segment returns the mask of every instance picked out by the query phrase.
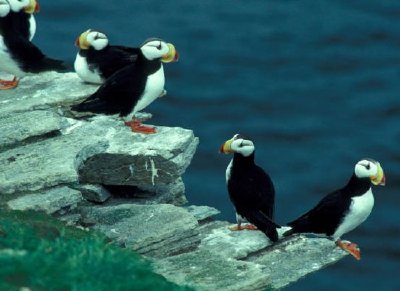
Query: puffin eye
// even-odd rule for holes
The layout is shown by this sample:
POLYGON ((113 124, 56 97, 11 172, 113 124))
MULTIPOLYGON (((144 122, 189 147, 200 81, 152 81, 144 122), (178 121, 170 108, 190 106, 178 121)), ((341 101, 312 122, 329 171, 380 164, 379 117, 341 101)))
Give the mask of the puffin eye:
POLYGON ((162 46, 161 41, 160 43, 156 48, 159 50, 161 50, 162 46))
POLYGON ((369 163, 364 167, 368 170, 370 170, 370 164, 369 163))

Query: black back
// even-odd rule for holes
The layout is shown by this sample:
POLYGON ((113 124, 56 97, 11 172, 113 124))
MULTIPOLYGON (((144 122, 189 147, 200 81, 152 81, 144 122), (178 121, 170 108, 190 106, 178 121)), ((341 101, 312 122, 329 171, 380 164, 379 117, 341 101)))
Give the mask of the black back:
POLYGON ((137 103, 141 96, 145 88, 148 75, 155 73, 159 69, 161 68, 161 63, 159 59, 151 61, 145 59, 139 48, 137 51, 137 58, 136 62, 125 67, 117 71, 102 84, 97 91, 81 103, 70 108, 75 111, 109 114, 120 114, 120 116, 125 116, 129 114, 137 103))
POLYGON ((254 153, 246 158, 240 154, 234 153, 233 162, 231 169, 230 177, 227 184, 230 198, 236 209, 236 212, 253 224, 262 231, 273 241, 278 241, 278 235, 275 229, 280 226, 273 222, 275 195, 275 190, 271 179, 267 173, 261 168, 254 163, 254 153))
POLYGON ((90 70, 94 72, 95 70, 99 71, 102 78, 106 79, 116 72, 124 67, 133 63, 136 61, 138 49, 121 46, 113 46, 107 45, 104 49, 100 50, 96 50, 92 48, 85 50, 80 49, 79 53, 82 57, 86 57, 88 64, 90 70))
POLYGON ((311 233, 324 234, 328 236, 332 236, 340 224, 347 213, 348 213, 352 197, 360 196, 367 192, 371 185, 370 178, 358 178, 353 174, 347 185, 343 188, 331 193, 326 196, 312 209, 297 219, 287 224, 293 228, 289 233, 311 233))

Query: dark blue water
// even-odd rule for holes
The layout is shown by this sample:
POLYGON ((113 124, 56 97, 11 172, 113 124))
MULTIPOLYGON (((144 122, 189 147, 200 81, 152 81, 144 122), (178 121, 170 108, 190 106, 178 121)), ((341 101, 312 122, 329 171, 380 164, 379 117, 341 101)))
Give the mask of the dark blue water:
POLYGON ((400 164, 400 4, 398 0, 365 1, 323 0, 286 1, 282 0, 247 1, 208 0, 138 1, 50 1, 40 0, 42 11, 37 15, 38 31, 34 40, 47 54, 72 62, 76 53, 73 40, 83 31, 89 28, 96 28, 107 33, 112 43, 137 46, 149 37, 161 37, 175 44, 181 55, 181 62, 166 65, 168 97, 155 102, 147 109, 154 114, 152 122, 157 125, 180 126, 193 129, 201 142, 193 162, 184 177, 190 203, 214 206, 222 211, 220 218, 234 221, 234 213, 225 189, 225 169, 230 157, 217 154, 220 144, 238 132, 251 136, 257 147, 256 160, 271 174, 277 189, 276 220, 283 224, 313 206, 323 195, 344 185, 351 175, 355 162, 365 157, 371 157, 381 162, 387 177, 387 186, 375 188, 376 205, 370 217, 364 224, 343 238, 357 242, 362 249, 362 260, 358 262, 349 257, 323 271, 308 277, 289 289, 298 290, 400 290, 400 214, 400 164))

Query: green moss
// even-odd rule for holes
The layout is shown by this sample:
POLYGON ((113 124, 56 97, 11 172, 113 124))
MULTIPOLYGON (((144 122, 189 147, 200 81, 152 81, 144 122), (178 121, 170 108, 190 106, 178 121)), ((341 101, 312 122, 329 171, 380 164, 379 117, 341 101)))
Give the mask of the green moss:
POLYGON ((66 226, 62 223, 44 214, 33 212, 7 212, 1 211, 0 218, 0 290, 18 290, 22 287, 27 287, 33 290, 187 290, 166 281, 163 277, 152 272, 149 264, 132 251, 120 248, 111 244, 101 235, 66 226))

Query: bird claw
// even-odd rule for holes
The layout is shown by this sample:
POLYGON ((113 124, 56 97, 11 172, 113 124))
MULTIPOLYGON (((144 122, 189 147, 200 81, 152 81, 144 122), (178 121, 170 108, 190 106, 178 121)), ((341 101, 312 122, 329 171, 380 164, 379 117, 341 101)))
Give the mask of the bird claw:
POLYGON ((14 80, 4 80, 0 79, 0 90, 6 90, 11 89, 16 88, 19 82, 16 78, 15 76, 13 79, 14 80))
POLYGON ((337 242, 336 240, 336 245, 353 256, 356 260, 360 260, 361 258, 361 253, 360 249, 356 243, 353 243, 349 241, 342 241, 338 240, 337 242))
POLYGON ((250 230, 257 230, 259 229, 255 226, 251 224, 239 225, 238 224, 233 226, 228 227, 229 229, 229 230, 233 231, 250 230))
POLYGON ((146 134, 152 134, 156 133, 156 131, 155 127, 146 126, 142 124, 140 120, 135 120, 137 119, 130 121, 125 121, 124 123, 125 125, 130 127, 133 133, 134 132, 146 134))

